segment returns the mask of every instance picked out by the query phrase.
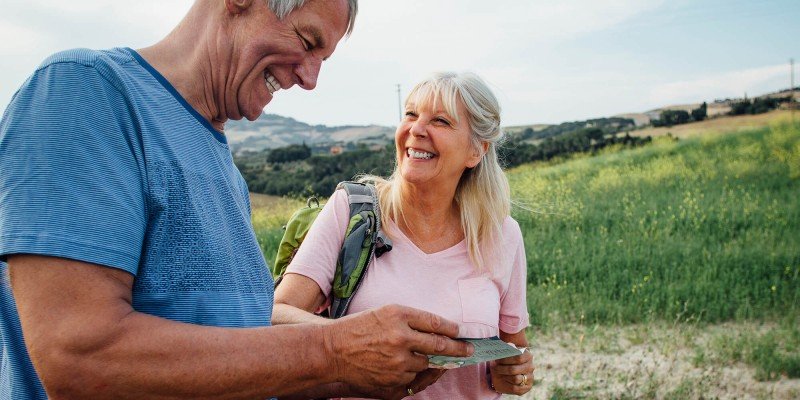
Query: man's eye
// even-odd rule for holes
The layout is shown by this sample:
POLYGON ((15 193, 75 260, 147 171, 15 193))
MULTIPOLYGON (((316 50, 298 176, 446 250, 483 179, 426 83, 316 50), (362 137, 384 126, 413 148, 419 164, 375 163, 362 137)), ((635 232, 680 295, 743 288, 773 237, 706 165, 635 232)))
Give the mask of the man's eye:
POLYGON ((305 50, 308 51, 312 50, 314 48, 313 47, 312 43, 303 36, 301 35, 299 35, 299 37, 305 50))
POLYGON ((303 40, 305 49, 308 51, 310 51, 313 47, 311 43, 308 40, 304 39, 303 40))

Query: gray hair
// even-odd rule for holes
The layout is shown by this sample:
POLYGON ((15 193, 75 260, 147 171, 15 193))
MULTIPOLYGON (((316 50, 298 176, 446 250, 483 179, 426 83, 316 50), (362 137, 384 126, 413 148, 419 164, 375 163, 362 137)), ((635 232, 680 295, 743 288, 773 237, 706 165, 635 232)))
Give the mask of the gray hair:
MULTIPOLYGON (((307 0, 268 0, 268 6, 276 15, 280 20, 284 19, 287 15, 296 9, 302 7, 307 0)), ((349 11, 348 22, 348 27, 346 32, 346 36, 349 36, 353 31, 358 8, 358 0, 348 0, 349 11)))

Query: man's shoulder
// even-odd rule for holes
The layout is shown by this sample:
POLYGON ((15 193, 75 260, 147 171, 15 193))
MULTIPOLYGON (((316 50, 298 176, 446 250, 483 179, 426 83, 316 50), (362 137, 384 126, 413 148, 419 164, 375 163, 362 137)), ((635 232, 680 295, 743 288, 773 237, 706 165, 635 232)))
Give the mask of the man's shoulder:
POLYGON ((125 49, 119 48, 104 50, 98 50, 83 48, 76 48, 74 49, 64 50, 53 54, 48 57, 41 63, 37 69, 42 69, 57 64, 76 64, 94 68, 118 66, 123 65, 134 60, 133 56, 125 49))
POLYGON ((121 86, 122 77, 129 74, 125 66, 136 61, 131 52, 123 48, 117 48, 106 50, 97 50, 82 48, 76 48, 55 53, 46 58, 37 68, 33 78, 45 71, 53 77, 58 77, 61 73, 71 77, 97 74, 117 88, 121 86))

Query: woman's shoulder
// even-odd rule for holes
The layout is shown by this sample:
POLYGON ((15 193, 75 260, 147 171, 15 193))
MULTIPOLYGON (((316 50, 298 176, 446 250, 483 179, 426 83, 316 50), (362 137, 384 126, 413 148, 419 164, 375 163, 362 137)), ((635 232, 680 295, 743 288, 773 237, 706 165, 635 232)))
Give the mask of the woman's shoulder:
POLYGON ((508 238, 516 236, 521 238, 522 234, 521 233, 521 229, 518 222, 514 218, 509 215, 504 219, 501 229, 503 236, 508 238))

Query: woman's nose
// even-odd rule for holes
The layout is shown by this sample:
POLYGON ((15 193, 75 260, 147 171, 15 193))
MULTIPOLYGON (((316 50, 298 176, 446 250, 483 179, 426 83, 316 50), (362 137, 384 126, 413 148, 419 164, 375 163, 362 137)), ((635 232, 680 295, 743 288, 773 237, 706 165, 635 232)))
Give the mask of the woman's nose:
POLYGON ((427 132, 426 129, 427 125, 424 120, 418 119, 417 120, 413 122, 410 128, 410 132, 412 135, 422 137, 427 136, 427 132))

